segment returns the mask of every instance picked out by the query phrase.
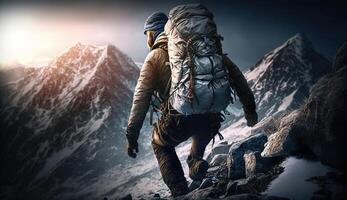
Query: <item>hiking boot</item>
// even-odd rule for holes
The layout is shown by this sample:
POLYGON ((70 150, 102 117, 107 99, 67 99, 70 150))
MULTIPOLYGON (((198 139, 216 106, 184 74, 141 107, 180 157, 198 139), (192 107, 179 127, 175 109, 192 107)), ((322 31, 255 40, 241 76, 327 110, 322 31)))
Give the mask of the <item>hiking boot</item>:
POLYGON ((205 176, 209 167, 209 166, 208 162, 200 158, 193 158, 190 156, 189 156, 187 161, 189 168, 189 177, 193 180, 197 181, 201 181, 205 176))

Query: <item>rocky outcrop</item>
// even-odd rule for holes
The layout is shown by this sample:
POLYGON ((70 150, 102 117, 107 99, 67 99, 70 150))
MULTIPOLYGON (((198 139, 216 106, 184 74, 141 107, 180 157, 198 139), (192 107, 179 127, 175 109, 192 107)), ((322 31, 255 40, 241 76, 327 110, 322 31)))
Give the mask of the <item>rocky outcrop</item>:
POLYGON ((259 155, 261 151, 263 151, 265 143, 266 143, 267 139, 266 135, 262 133, 258 133, 236 143, 231 146, 229 150, 229 155, 227 163, 228 163, 228 177, 231 179, 235 179, 242 178, 246 176, 246 171, 254 167, 253 173, 260 172, 264 172, 270 169, 274 164, 280 160, 280 158, 274 157, 268 158, 264 158, 259 155), (252 159, 250 153, 252 152, 252 159))
POLYGON ((242 140, 233 143, 229 145, 224 142, 215 147, 212 151, 212 155, 214 155, 210 163, 210 167, 205 179, 201 182, 193 181, 189 187, 192 192, 177 199, 212 199, 216 198, 229 199, 283 199, 279 197, 271 197, 260 195, 277 176, 283 172, 283 168, 279 164, 283 157, 269 158, 265 158, 261 157, 260 152, 264 149, 264 145, 267 140, 267 136, 258 129, 256 133, 242 140), (216 154, 217 151, 220 154, 216 154))
POLYGON ((262 155, 267 157, 276 156, 284 156, 292 154, 301 149, 307 149, 317 157, 322 162, 331 166, 345 170, 347 166, 347 162, 345 158, 345 153, 347 150, 346 139, 347 141, 346 128, 347 98, 347 43, 345 43, 338 52, 332 72, 323 77, 312 87, 310 95, 306 103, 300 108, 292 112, 282 119, 279 127, 274 134, 270 136, 262 155))
MULTIPOLYGON (((276 165, 271 169, 265 173, 259 173, 251 177, 235 180, 231 180, 225 179, 218 179, 206 178, 201 184, 201 185, 187 195, 181 197, 175 198, 180 200, 187 199, 231 199, 238 199, 249 200, 258 199, 256 200, 265 199, 287 199, 281 197, 261 195, 267 188, 270 182, 283 172, 283 167, 276 165), (205 181, 206 186, 203 185, 205 181)), ((209 176, 213 176, 213 173, 208 175, 209 176)))
POLYGON ((230 144, 229 146, 227 141, 224 141, 220 143, 212 149, 212 152, 208 155, 206 159, 207 161, 211 161, 216 155, 223 154, 227 154, 229 150, 230 144))

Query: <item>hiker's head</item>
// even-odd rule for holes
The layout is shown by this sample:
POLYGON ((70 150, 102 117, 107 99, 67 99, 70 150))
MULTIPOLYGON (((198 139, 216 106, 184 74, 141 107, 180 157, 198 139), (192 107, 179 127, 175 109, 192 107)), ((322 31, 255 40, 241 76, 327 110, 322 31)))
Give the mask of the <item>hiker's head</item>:
POLYGON ((144 34, 146 34, 147 38, 147 44, 149 48, 153 45, 155 40, 162 31, 163 33, 165 25, 168 19, 168 18, 165 13, 159 12, 155 12, 148 17, 144 25, 144 34))

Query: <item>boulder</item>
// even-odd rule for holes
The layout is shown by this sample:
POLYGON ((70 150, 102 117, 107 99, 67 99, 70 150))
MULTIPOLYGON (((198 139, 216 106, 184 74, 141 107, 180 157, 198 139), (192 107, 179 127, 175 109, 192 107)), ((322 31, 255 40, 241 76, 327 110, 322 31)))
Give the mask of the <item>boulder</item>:
POLYGON ((250 177, 255 175, 256 173, 256 167, 257 163, 256 159, 257 159, 255 154, 256 152, 249 151, 244 154, 245 169, 245 173, 246 177, 250 177))
POLYGON ((299 134, 299 140, 303 140, 305 145, 319 158, 322 162, 341 169, 346 169, 347 165, 347 162, 345 158, 345 152, 347 152, 347 147, 346 143, 347 139, 346 129, 347 97, 347 50, 346 52, 347 45, 347 41, 337 55, 333 72, 325 76, 316 83, 313 87, 307 103, 303 108, 303 112, 305 117, 305 123, 307 131, 303 134, 299 134))
POLYGON ((283 157, 279 157, 267 158, 262 157, 259 151, 248 151, 244 154, 245 170, 245 174, 247 178, 250 177, 254 176, 259 173, 264 173, 272 169, 274 166, 275 165, 279 163, 283 160, 283 157))
POLYGON ((241 178, 245 176, 245 172, 244 161, 243 157, 246 152, 250 150, 251 151, 262 151, 267 140, 267 136, 262 133, 258 133, 258 134, 253 135, 233 144, 230 148, 229 151, 228 162, 227 160, 228 166, 228 177, 232 179, 236 179, 241 178))
POLYGON ((209 163, 213 158, 213 157, 219 154, 227 154, 229 150, 229 146, 227 142, 225 141, 224 141, 220 143, 212 149, 210 154, 209 154, 206 159, 209 163))
POLYGON ((228 156, 228 154, 218 154, 216 155, 215 155, 210 163, 210 167, 220 166, 221 165, 226 163, 228 156))
POLYGON ((279 126, 276 132, 268 136, 268 141, 265 145, 265 147, 261 154, 264 157, 287 156, 291 155, 299 149, 299 144, 297 134, 300 131, 304 130, 305 128, 302 123, 298 123, 302 117, 300 110, 295 110, 281 119, 279 126))
POLYGON ((268 187, 272 180, 273 181, 280 174, 284 171, 283 167, 279 166, 280 165, 275 165, 275 166, 265 173, 258 173, 251 177, 242 179, 234 180, 229 180, 229 182, 226 189, 225 195, 228 196, 238 194, 250 193, 255 194, 260 194, 264 192, 268 187))

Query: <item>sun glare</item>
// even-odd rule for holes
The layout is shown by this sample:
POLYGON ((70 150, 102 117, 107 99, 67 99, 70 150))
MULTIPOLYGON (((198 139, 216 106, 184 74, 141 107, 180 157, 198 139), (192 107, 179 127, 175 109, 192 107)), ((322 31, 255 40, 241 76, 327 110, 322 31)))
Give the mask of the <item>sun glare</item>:
POLYGON ((22 17, 14 17, 9 19, 2 19, 0 27, 1 32, 0 33, 0 62, 4 63, 13 62, 27 62, 34 58, 34 54, 33 50, 35 45, 36 39, 33 33, 33 26, 30 20, 26 18, 22 17))
POLYGON ((90 13, 84 11, 80 12, 73 10, 60 10, 59 8, 37 7, 25 7, 21 8, 10 8, 6 9, 0 8, 0 67, 10 67, 18 63, 26 66, 37 67, 46 65, 61 52, 79 42, 81 42, 92 45, 105 45, 109 43, 115 44, 125 52, 140 55, 148 50, 144 47, 139 49, 138 41, 142 42, 144 37, 142 33, 142 21, 140 24, 133 20, 125 20, 112 9, 105 14, 93 11, 90 13))

